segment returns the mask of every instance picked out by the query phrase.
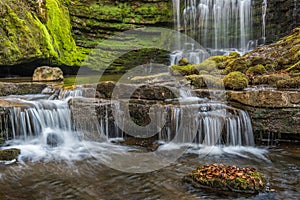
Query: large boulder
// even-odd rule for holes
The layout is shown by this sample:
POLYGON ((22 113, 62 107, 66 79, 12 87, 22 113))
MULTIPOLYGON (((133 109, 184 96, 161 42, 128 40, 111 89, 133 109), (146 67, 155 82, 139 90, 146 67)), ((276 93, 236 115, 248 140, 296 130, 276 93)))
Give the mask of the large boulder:
POLYGON ((63 73, 61 69, 57 67, 41 66, 43 67, 40 67, 36 68, 32 77, 32 80, 35 81, 62 81, 63 79, 63 73))

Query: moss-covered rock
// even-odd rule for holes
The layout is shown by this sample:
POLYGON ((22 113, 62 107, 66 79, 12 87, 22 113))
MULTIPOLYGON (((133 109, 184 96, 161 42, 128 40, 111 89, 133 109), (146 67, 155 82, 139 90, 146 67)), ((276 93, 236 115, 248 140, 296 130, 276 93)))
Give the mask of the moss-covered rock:
POLYGON ((222 164, 213 164, 211 165, 204 165, 199 167, 191 173, 184 177, 184 181, 190 183, 195 187, 201 189, 208 189, 214 191, 224 191, 255 194, 264 191, 266 183, 266 179, 264 175, 256 170, 255 168, 242 168, 235 166, 226 166, 222 164))
POLYGON ((300 59, 300 27, 293 29, 290 35, 284 37, 277 42, 272 44, 256 48, 256 49, 244 55, 243 58, 251 60, 252 64, 250 65, 255 65, 260 64, 264 65, 269 64, 276 63, 275 70, 284 70, 289 71, 298 70, 297 65, 300 59))
POLYGON ((188 75, 190 76, 185 76, 185 79, 191 82, 189 83, 196 88, 210 88, 208 89, 215 88, 222 88, 223 86, 223 82, 221 78, 215 76, 209 75, 188 75))
POLYGON ((135 0, 129 1, 117 1, 95 0, 73 0, 66 4, 68 8, 69 8, 73 30, 72 32, 77 44, 77 45, 89 48, 97 46, 101 42, 111 36, 127 30, 131 30, 137 28, 142 28, 148 26, 165 26, 173 23, 172 9, 169 9, 172 7, 171 2, 167 0, 159 1, 146 0, 144 1, 135 0))
POLYGON ((20 149, 12 148, 10 149, 0 150, 0 160, 3 161, 10 161, 16 159, 18 159, 16 158, 20 155, 21 151, 20 149))
POLYGON ((279 80, 276 84, 277 88, 282 89, 286 89, 290 88, 291 90, 291 88, 296 89, 300 89, 300 77, 295 77, 290 79, 284 80, 279 80))
POLYGON ((233 59, 229 59, 225 65, 226 66, 225 70, 224 70, 226 74, 230 73, 231 72, 240 71, 238 72, 246 73, 246 72, 250 65, 250 61, 242 57, 242 58, 233 59))
POLYGON ((252 84, 255 85, 266 85, 273 86, 275 87, 278 81, 282 80, 286 80, 290 79, 290 78, 289 74, 285 73, 273 73, 275 74, 271 74, 259 76, 254 77, 253 81, 252 79, 252 84))
POLYGON ((170 67, 170 70, 171 74, 177 76, 175 75, 180 75, 184 76, 188 75, 197 74, 199 73, 196 67, 196 65, 190 64, 183 66, 174 65, 170 67))
POLYGON ((187 58, 181 58, 178 63, 179 66, 184 66, 189 64, 189 62, 187 58))
POLYGON ((238 90, 242 90, 248 86, 248 79, 246 75, 240 72, 236 71, 237 72, 232 72, 225 76, 223 79, 224 84, 225 88, 229 89, 238 90))
POLYGON ((250 66, 246 72, 246 74, 257 75, 261 75, 266 73, 267 72, 265 68, 262 64, 258 64, 256 65, 251 67, 250 66))

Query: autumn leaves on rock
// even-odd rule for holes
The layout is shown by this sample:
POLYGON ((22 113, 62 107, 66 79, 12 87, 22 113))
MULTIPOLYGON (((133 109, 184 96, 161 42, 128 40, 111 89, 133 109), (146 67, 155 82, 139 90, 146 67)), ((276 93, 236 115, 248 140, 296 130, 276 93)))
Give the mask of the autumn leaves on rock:
POLYGON ((209 165, 204 165, 197 168, 196 170, 184 177, 184 181, 193 185, 194 187, 214 190, 234 192, 247 193, 254 194, 264 190, 266 183, 266 179, 264 175, 263 175, 254 168, 240 168, 236 166, 226 166, 222 164, 215 164, 209 165))

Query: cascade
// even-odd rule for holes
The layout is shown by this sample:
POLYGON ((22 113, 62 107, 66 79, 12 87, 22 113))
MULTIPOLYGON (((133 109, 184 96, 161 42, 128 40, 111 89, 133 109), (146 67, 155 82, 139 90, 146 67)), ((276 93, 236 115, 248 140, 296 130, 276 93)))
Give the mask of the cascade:
POLYGON ((71 112, 68 106, 67 102, 62 101, 58 100, 42 100, 38 101, 23 101, 29 105, 28 107, 15 107, 11 108, 9 113, 11 125, 12 130, 13 138, 21 138, 25 139, 29 136, 37 136, 41 134, 46 128, 50 128, 56 130, 72 131, 71 112))
POLYGON ((245 111, 237 109, 218 103, 200 103, 202 104, 181 105, 180 107, 174 106, 170 106, 166 108, 169 114, 167 118, 168 123, 159 134, 160 141, 161 140, 169 142, 174 139, 175 135, 180 135, 180 137, 176 138, 175 142, 185 143, 191 141, 197 144, 201 144, 210 146, 213 145, 226 145, 239 146, 243 145, 248 146, 253 146, 254 142, 253 133, 250 119, 248 115, 245 111))
MULTIPOLYGON (((94 102, 94 107, 91 101, 84 105, 84 98, 80 97, 74 98, 78 100, 72 103, 66 101, 66 99, 58 100, 39 99, 31 97, 31 100, 18 99, 22 106, 17 106, 9 109, 8 115, 13 139, 19 139, 28 140, 38 137, 42 137, 44 141, 46 140, 54 141, 58 140, 55 135, 62 134, 62 141, 66 138, 80 138, 94 141, 101 136, 101 139, 107 140, 114 138, 122 138, 127 137, 122 128, 117 126, 116 121, 122 121, 125 126, 127 121, 123 119, 124 115, 120 109, 120 102, 108 100, 89 100, 94 102), (112 108, 118 111, 117 116, 113 116, 112 108), (79 133, 83 133, 84 137, 80 137, 79 133), (117 117, 121 119, 113 119, 117 117)), ((157 139, 164 142, 185 143, 193 143, 211 146, 216 144, 220 145, 237 146, 245 145, 248 146, 254 146, 254 141, 250 118, 246 112, 217 102, 211 102, 207 99, 200 99, 192 96, 191 93, 185 92, 182 97, 183 99, 181 104, 170 104, 162 105, 158 112, 155 113, 155 122, 163 128, 157 133, 157 139), (161 125, 165 118, 166 123, 161 125), (188 100, 193 97, 193 101, 188 100)), ((76 90, 67 93, 76 95, 76 90)))
MULTIPOLYGON (((253 30, 253 10, 252 6, 253 2, 250 0, 182 0, 184 1, 177 0, 173 0, 174 22, 175 29, 182 32, 196 40, 201 45, 212 55, 218 55, 233 51, 244 53, 259 45, 258 40, 261 36, 263 44, 265 40, 265 18, 266 14, 267 0, 263 0, 262 7, 262 31, 261 35, 256 35, 253 30)), ((180 58, 185 57, 190 58, 190 62, 196 64, 204 60, 204 59, 208 57, 198 53, 199 59, 191 58, 191 53, 195 56, 196 51, 191 48, 189 49, 184 46, 187 44, 181 44, 179 50, 175 51, 171 56, 171 65, 176 64, 180 58), (178 51, 183 51, 183 53, 178 53, 178 51)))

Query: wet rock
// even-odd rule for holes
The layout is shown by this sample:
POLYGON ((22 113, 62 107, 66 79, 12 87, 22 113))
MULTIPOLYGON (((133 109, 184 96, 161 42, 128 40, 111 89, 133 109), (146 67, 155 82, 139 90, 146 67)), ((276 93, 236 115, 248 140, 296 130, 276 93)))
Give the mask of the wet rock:
POLYGON ((130 146, 136 146, 144 148, 148 151, 156 151, 159 146, 157 142, 157 138, 156 137, 146 138, 139 138, 129 137, 122 141, 121 140, 120 144, 130 146))
POLYGON ((16 148, 12 148, 10 149, 0 150, 0 160, 3 161, 10 161, 16 159, 17 159, 21 152, 21 150, 16 148))
POLYGON ((186 182, 201 190, 206 189, 213 191, 238 192, 238 193, 255 194, 264 191, 266 184, 266 180, 265 176, 254 168, 242 168, 235 166, 226 166, 222 164, 214 164, 210 165, 204 165, 199 167, 191 173, 185 176, 183 179, 186 182))
POLYGON ((14 95, 33 94, 37 94, 41 93, 43 89, 47 87, 47 85, 46 84, 32 83, 0 83, 0 96, 14 95))
POLYGON ((97 83, 96 91, 97 91, 101 94, 106 98, 111 98, 113 91, 116 85, 116 83, 112 81, 105 81, 107 82, 102 82, 98 84, 97 83))
POLYGON ((238 102, 244 105, 252 106, 253 107, 274 108, 282 108, 287 107, 296 108, 296 107, 300 108, 300 107, 299 103, 295 103, 295 99, 300 99, 300 93, 296 91, 288 91, 266 90, 260 90, 254 91, 256 90, 252 91, 227 91, 227 100, 230 101, 238 102))
POLYGON ((63 78, 63 73, 61 69, 57 67, 41 66, 43 67, 40 67, 36 68, 32 77, 32 80, 35 81, 62 81, 64 77, 63 78))
POLYGON ((50 147, 55 147, 60 146, 64 142, 62 137, 55 133, 50 133, 47 135, 47 139, 46 141, 47 145, 52 146, 50 147))

